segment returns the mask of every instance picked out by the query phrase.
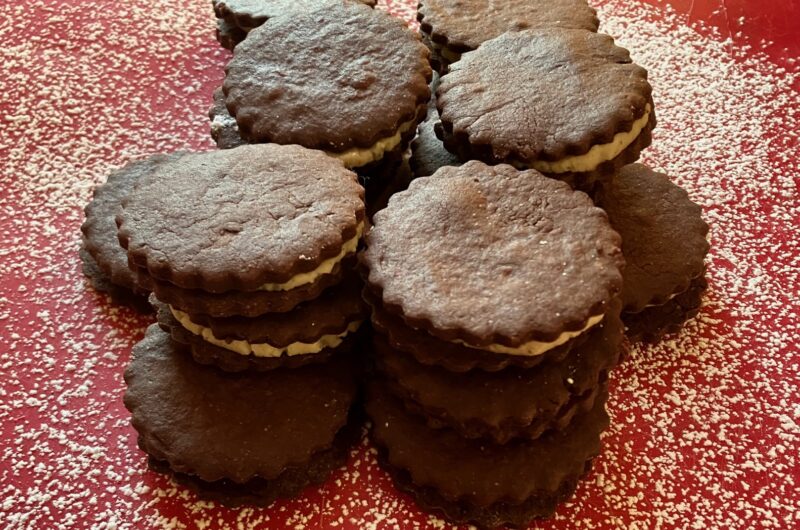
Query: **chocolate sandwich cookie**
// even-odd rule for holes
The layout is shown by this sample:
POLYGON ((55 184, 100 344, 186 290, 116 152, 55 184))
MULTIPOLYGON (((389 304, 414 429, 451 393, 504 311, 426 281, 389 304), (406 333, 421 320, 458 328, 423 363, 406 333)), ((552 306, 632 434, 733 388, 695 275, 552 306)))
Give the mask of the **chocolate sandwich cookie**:
POLYGON ((533 168, 551 177, 568 182, 574 188, 592 192, 596 182, 610 179, 621 167, 638 159, 640 151, 650 144, 652 128, 657 124, 646 70, 632 63, 628 51, 615 45, 611 37, 579 29, 548 29, 508 33, 486 42, 473 52, 469 52, 442 77, 436 96, 442 123, 441 132, 445 147, 463 160, 476 159, 492 164, 507 163, 519 168, 533 168))
POLYGON ((277 478, 269 480, 256 477, 242 484, 224 479, 213 482, 206 482, 195 476, 176 472, 171 469, 168 463, 149 457, 148 466, 151 470, 170 476, 178 483, 194 491, 200 498, 220 503, 228 507, 251 506, 267 506, 279 498, 288 498, 298 496, 307 486, 324 483, 333 471, 345 464, 351 448, 358 439, 361 433, 360 423, 351 418, 347 425, 338 432, 331 447, 318 452, 306 464, 287 468, 277 478))
POLYGON ((127 198, 117 219, 119 241, 128 253, 129 266, 145 284, 148 277, 153 280, 149 283, 160 299, 183 310, 218 316, 227 316, 208 307, 193 308, 159 295, 159 285, 167 285, 178 294, 200 292, 243 298, 253 293, 259 299, 273 299, 285 312, 298 303, 318 296, 321 291, 315 287, 331 281, 345 258, 354 254, 365 226, 364 192, 354 173, 344 168, 341 162, 322 153, 297 146, 261 145, 177 156, 160 165, 141 179, 127 198))
MULTIPOLYGON (((439 117, 435 102, 435 96, 431 96, 425 120, 418 126, 417 135, 411 143, 411 156, 409 161, 414 177, 429 176, 441 167, 451 165, 456 166, 461 164, 458 157, 446 150, 434 130, 439 121, 439 117)), ((432 94, 434 94, 439 80, 438 74, 434 72, 434 76, 431 85, 432 94)))
POLYGON ((504 33, 529 29, 565 28, 597 31, 599 23, 595 10, 590 7, 585 0, 504 0, 500 2, 485 0, 471 0, 467 2, 455 2, 451 0, 420 0, 417 15, 424 41, 431 47, 433 67, 443 72, 449 64, 458 61, 463 53, 476 49, 483 43, 504 33))
POLYGON ((548 429, 565 429, 576 414, 591 408, 608 371, 617 364, 622 336, 622 324, 619 318, 619 301, 615 309, 599 324, 587 333, 587 339, 570 351, 564 359, 554 362, 544 362, 532 370, 512 367, 493 373, 477 370, 464 373, 455 373, 439 367, 422 365, 411 356, 391 348, 383 337, 377 333, 373 338, 373 350, 378 369, 388 380, 387 390, 403 401, 407 409, 424 417, 428 425, 435 428, 450 427, 466 438, 489 438, 502 445, 516 438, 536 438, 548 429))
POLYGON ((551 515, 559 502, 571 496, 589 461, 600 452, 600 434, 609 422, 604 408, 607 392, 604 387, 590 410, 578 415, 565 430, 553 430, 534 440, 518 440, 502 446, 479 440, 465 439, 453 431, 430 428, 420 419, 409 414, 398 400, 391 396, 376 383, 369 386, 366 404, 367 412, 372 421, 372 437, 390 468, 400 474, 405 473, 409 481, 397 483, 403 488, 426 500, 425 505, 456 523, 470 523, 489 528, 505 524, 524 525, 534 519, 551 515))
POLYGON ((709 249, 707 238, 709 227, 703 220, 701 207, 690 200, 686 191, 671 182, 667 175, 656 172, 641 164, 633 164, 623 168, 612 181, 604 185, 598 196, 598 203, 608 214, 611 224, 622 235, 622 246, 627 265, 625 269, 622 293, 624 319, 630 339, 656 341, 666 332, 676 332, 687 319, 693 317, 699 310, 703 293, 707 286, 704 261, 709 249))
MULTIPOLYGON (((347 356, 337 356, 322 364, 314 364, 292 370, 279 370, 253 375, 232 375, 196 363, 155 324, 148 328, 145 338, 133 348, 132 360, 125 372, 127 388, 124 398, 125 405, 132 414, 132 423, 139 435, 139 446, 151 457, 166 464, 176 473, 190 476, 216 489, 222 480, 246 487, 255 479, 280 488, 288 481, 295 483, 298 469, 308 469, 312 462, 334 447, 337 434, 346 426, 357 388, 354 364, 347 356)), ((308 473, 306 479, 316 481, 320 476, 308 473)))
POLYGON ((352 271, 343 283, 326 291, 319 297, 284 313, 269 313, 253 318, 237 316, 224 318, 186 312, 163 303, 151 296, 151 301, 157 310, 159 323, 164 330, 170 332, 173 339, 188 346, 196 360, 204 364, 214 364, 227 371, 238 371, 250 368, 265 370, 280 367, 294 367, 323 360, 337 352, 350 351, 366 316, 366 307, 360 296, 361 281, 352 271))
POLYGON ((423 119, 430 94, 427 84, 431 77, 427 50, 416 35, 400 21, 387 14, 353 2, 334 1, 270 18, 250 33, 245 41, 236 47, 233 58, 227 67, 223 86, 228 110, 236 120, 241 137, 250 143, 263 142, 300 145, 324 151, 361 172, 380 171, 383 163, 398 163, 415 133, 417 124, 423 119))
POLYGON ((221 87, 213 91, 213 102, 209 112, 209 117, 211 121, 210 129, 212 138, 219 149, 227 149, 244 145, 246 142, 241 138, 236 121, 229 113, 225 105, 225 97, 221 87))
POLYGON ((374 215, 374 225, 366 237, 367 249, 359 256, 368 273, 366 285, 385 309, 401 318, 410 327, 425 331, 438 339, 495 354, 535 357, 565 344, 601 322, 622 285, 620 237, 610 226, 605 212, 594 206, 587 195, 571 190, 565 183, 550 179, 533 170, 519 171, 508 165, 488 166, 475 160, 458 167, 443 167, 430 177, 413 180, 407 191, 393 195, 388 207, 374 215))
POLYGON ((83 242, 81 253, 84 274, 91 280, 92 284, 97 290, 109 293, 115 301, 126 303, 134 307, 149 310, 145 303, 149 291, 136 283, 134 273, 128 268, 126 251, 119 244, 115 219, 122 202, 142 176, 152 171, 159 166, 179 155, 155 155, 146 159, 132 162, 110 174, 106 182, 95 189, 92 199, 84 210, 86 218, 81 227, 83 242))

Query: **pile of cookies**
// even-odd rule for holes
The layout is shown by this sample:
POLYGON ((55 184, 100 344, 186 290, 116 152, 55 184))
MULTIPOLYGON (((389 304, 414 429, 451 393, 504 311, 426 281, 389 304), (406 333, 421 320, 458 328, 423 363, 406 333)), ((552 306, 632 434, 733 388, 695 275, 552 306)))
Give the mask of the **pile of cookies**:
POLYGON ((124 401, 152 466, 210 498, 230 504, 265 504, 323 480, 342 462, 359 431, 358 381, 365 382, 364 403, 381 461, 397 483, 424 507, 453 521, 492 527, 548 516, 572 494, 600 451, 610 372, 624 356, 623 339, 657 341, 697 312, 707 284, 704 278, 708 228, 697 205, 666 176, 634 162, 652 140, 656 109, 646 71, 599 29, 597 16, 584 0, 475 2, 421 0, 419 10, 422 39, 368 1, 213 0, 219 41, 234 52, 210 111, 211 133, 220 150, 153 156, 114 172, 86 209, 81 257, 94 286, 142 306, 148 292, 159 319, 133 349, 124 401))
POLYGON ((296 146, 265 144, 204 153, 159 155, 121 170, 133 183, 115 208, 119 255, 125 257, 139 287, 153 291, 151 302, 158 310, 159 325, 150 326, 143 341, 135 346, 125 377, 128 387, 125 398, 140 444, 155 469, 169 472, 207 497, 229 503, 270 503, 274 498, 294 495, 308 484, 324 481, 332 470, 344 463, 349 447, 361 432, 358 416, 352 413, 360 368, 355 348, 365 313, 360 280, 355 270, 355 254, 366 225, 363 191, 354 173, 326 154, 296 146))

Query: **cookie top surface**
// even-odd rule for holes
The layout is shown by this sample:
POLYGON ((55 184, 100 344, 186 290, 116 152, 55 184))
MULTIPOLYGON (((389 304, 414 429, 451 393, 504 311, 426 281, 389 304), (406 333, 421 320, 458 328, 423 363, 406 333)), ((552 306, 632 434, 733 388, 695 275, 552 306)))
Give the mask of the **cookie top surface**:
POLYGON ((117 235, 116 216, 121 207, 123 199, 127 197, 141 177, 167 161, 181 155, 163 155, 159 154, 139 161, 132 162, 110 174, 106 182, 95 188, 92 199, 84 209, 86 218, 81 227, 84 237, 84 244, 87 251, 95 261, 100 269, 106 274, 112 283, 132 289, 136 288, 134 273, 128 267, 127 254, 120 245, 117 235))
POLYGON ((242 137, 250 141, 296 144, 338 153, 355 148, 373 147, 379 140, 394 137, 400 126, 414 120, 419 106, 428 100, 429 91, 427 83, 431 76, 427 49, 402 22, 386 13, 352 2, 329 2, 317 8, 272 18, 250 33, 245 41, 237 46, 233 58, 226 68, 226 77, 223 85, 228 109, 237 121, 242 137))
POLYGON ((414 180, 407 191, 394 195, 387 208, 374 215, 374 226, 366 237, 367 247, 360 259, 369 270, 368 284, 388 309, 402 315, 406 322, 445 340, 460 340, 477 347, 495 344, 516 347, 533 340, 553 341, 567 330, 582 330, 591 317, 604 313, 609 302, 621 288, 620 268, 623 264, 619 235, 610 227, 605 213, 594 206, 588 196, 533 170, 519 171, 508 165, 488 166, 475 160, 459 167, 444 167, 430 177, 414 180))
POLYGON ((355 376, 347 356, 339 356, 325 363, 252 375, 231 375, 196 363, 188 353, 179 350, 164 331, 153 325, 148 328, 145 338, 133 348, 132 360, 124 375, 128 387, 123 401, 132 414, 132 421, 148 453, 161 460, 166 460, 175 471, 193 474, 209 482, 225 478, 242 483, 254 477, 272 479, 289 466, 306 463, 313 454, 330 446, 338 430, 345 425, 356 391, 355 376))
POLYGON ((701 207, 690 200, 686 191, 673 183, 667 175, 656 172, 641 164, 626 165, 609 184, 604 185, 599 197, 599 203, 606 211, 612 226, 622 235, 622 248, 626 260, 622 297, 625 311, 639 311, 649 304, 659 304, 665 302, 673 295, 688 289, 690 282, 704 272, 704 260, 710 246, 706 238, 709 228, 701 216, 701 207))
MULTIPOLYGON (((321 0, 212 0, 214 11, 217 17, 229 20, 242 28, 253 28, 263 24, 266 20, 285 13, 290 10, 305 9, 319 5, 321 0)), ((372 7, 376 5, 376 0, 352 0, 372 7)))
POLYGON ((554 161, 569 156, 586 154, 593 145, 610 143, 617 133, 630 131, 636 120, 644 117, 652 96, 645 69, 632 63, 628 51, 615 45, 611 37, 584 30, 550 29, 508 33, 485 43, 476 50, 463 55, 442 78, 436 94, 442 121, 447 131, 468 138, 470 145, 484 148, 494 160, 526 164, 539 160, 554 161))
POLYGON ((608 417, 604 409, 605 395, 596 400, 592 410, 575 418, 568 428, 562 431, 552 431, 531 442, 521 441, 500 446, 480 440, 468 440, 451 430, 430 428, 421 420, 405 411, 399 400, 388 395, 387 391, 373 382, 369 387, 366 408, 373 425, 372 432, 374 441, 386 450, 389 463, 398 468, 408 471, 416 485, 433 487, 448 500, 463 500, 479 506, 488 506, 499 501, 518 504, 537 494, 556 491, 564 480, 582 474, 586 461, 600 452, 600 432, 608 425, 608 417))
POLYGON ((595 11, 583 0, 420 0, 418 17, 422 31, 430 35, 433 41, 444 44, 458 52, 476 49, 481 44, 506 32, 542 28, 566 28, 596 31, 599 24, 595 11))
POLYGON ((341 162, 320 152, 300 146, 244 145, 233 149, 183 155, 162 164, 141 179, 127 198, 117 219, 120 243, 126 248, 131 261, 157 279, 164 280, 184 288, 196 288, 214 292, 234 290, 257 290, 266 283, 286 282, 298 274, 313 271, 325 260, 337 257, 344 249, 344 244, 356 236, 365 216, 362 187, 358 184, 356 174, 344 168, 341 162))

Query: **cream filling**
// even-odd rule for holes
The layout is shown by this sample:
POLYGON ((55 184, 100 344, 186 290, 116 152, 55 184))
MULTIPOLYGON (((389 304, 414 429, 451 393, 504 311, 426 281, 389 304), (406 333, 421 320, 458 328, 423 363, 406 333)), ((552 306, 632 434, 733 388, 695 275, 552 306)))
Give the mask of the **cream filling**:
POLYGON ((554 161, 536 161, 525 165, 544 173, 584 172, 593 170, 602 163, 613 159, 617 156, 635 140, 648 123, 651 110, 650 104, 646 104, 644 115, 634 122, 630 131, 617 133, 610 143, 593 145, 587 153, 580 155, 570 156, 554 161))
POLYGON ((364 229, 364 221, 358 225, 358 226, 354 237, 343 244, 339 254, 331 258, 324 260, 318 267, 311 271, 297 274, 291 278, 286 282, 280 283, 266 283, 260 286, 257 290, 266 291, 285 291, 293 289, 299 286, 314 282, 319 277, 323 275, 328 274, 333 270, 337 263, 341 262, 345 256, 355 252, 364 229))
POLYGON ((326 151, 327 154, 342 161, 346 167, 350 168, 363 166, 370 163, 381 159, 386 152, 390 151, 399 145, 402 139, 402 134, 406 132, 416 125, 416 119, 413 119, 408 122, 401 124, 394 135, 377 141, 375 144, 367 148, 353 148, 340 152, 334 152, 326 151))
POLYGON ((170 306, 171 313, 186 330, 200 337, 205 341, 211 344, 242 355, 253 355, 257 357, 279 357, 283 355, 292 356, 317 353, 326 348, 334 348, 340 345, 348 334, 354 332, 360 327, 361 321, 356 321, 349 324, 345 331, 337 335, 324 335, 312 343, 295 342, 283 347, 276 347, 266 343, 253 343, 243 340, 221 340, 216 337, 211 329, 194 323, 186 313, 170 306))
POLYGON ((554 340, 550 342, 530 341, 517 347, 510 347, 499 344, 492 344, 485 346, 474 346, 460 340, 453 341, 466 345, 471 348, 512 355, 531 356, 537 356, 565 343, 571 339, 583 333, 603 320, 604 314, 594 316, 590 317, 585 327, 580 330, 574 331, 566 331, 562 333, 554 340))

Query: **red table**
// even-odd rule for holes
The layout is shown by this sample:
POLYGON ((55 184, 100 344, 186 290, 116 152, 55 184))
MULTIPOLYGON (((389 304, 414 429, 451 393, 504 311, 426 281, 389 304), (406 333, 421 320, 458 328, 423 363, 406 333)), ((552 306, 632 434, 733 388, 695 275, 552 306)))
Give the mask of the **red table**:
MULTIPOLYGON (((206 112, 229 55, 213 40, 210 1, 27 0, 3 6, 0 89, 0 405, 0 528, 344 528, 442 528, 442 522, 418 512, 407 497, 396 493, 365 442, 355 450, 348 465, 323 486, 267 509, 228 510, 206 504, 147 469, 122 403, 122 369, 149 319, 113 306, 85 285, 76 256, 83 204, 110 169, 147 153, 180 149, 211 149, 206 112)), ((798 53, 800 49, 800 3, 738 0, 647 2, 612 0, 600 2, 601 30, 614 35, 651 74, 659 120, 653 145, 644 155, 645 162, 669 172, 703 206, 711 226, 710 289, 701 316, 681 333, 655 347, 641 348, 612 376, 611 427, 604 438, 605 451, 573 500, 537 529, 800 528, 800 419, 798 333, 800 286, 800 200, 798 192, 798 53)), ((411 20, 413 10, 398 0, 389 9, 411 20)))

